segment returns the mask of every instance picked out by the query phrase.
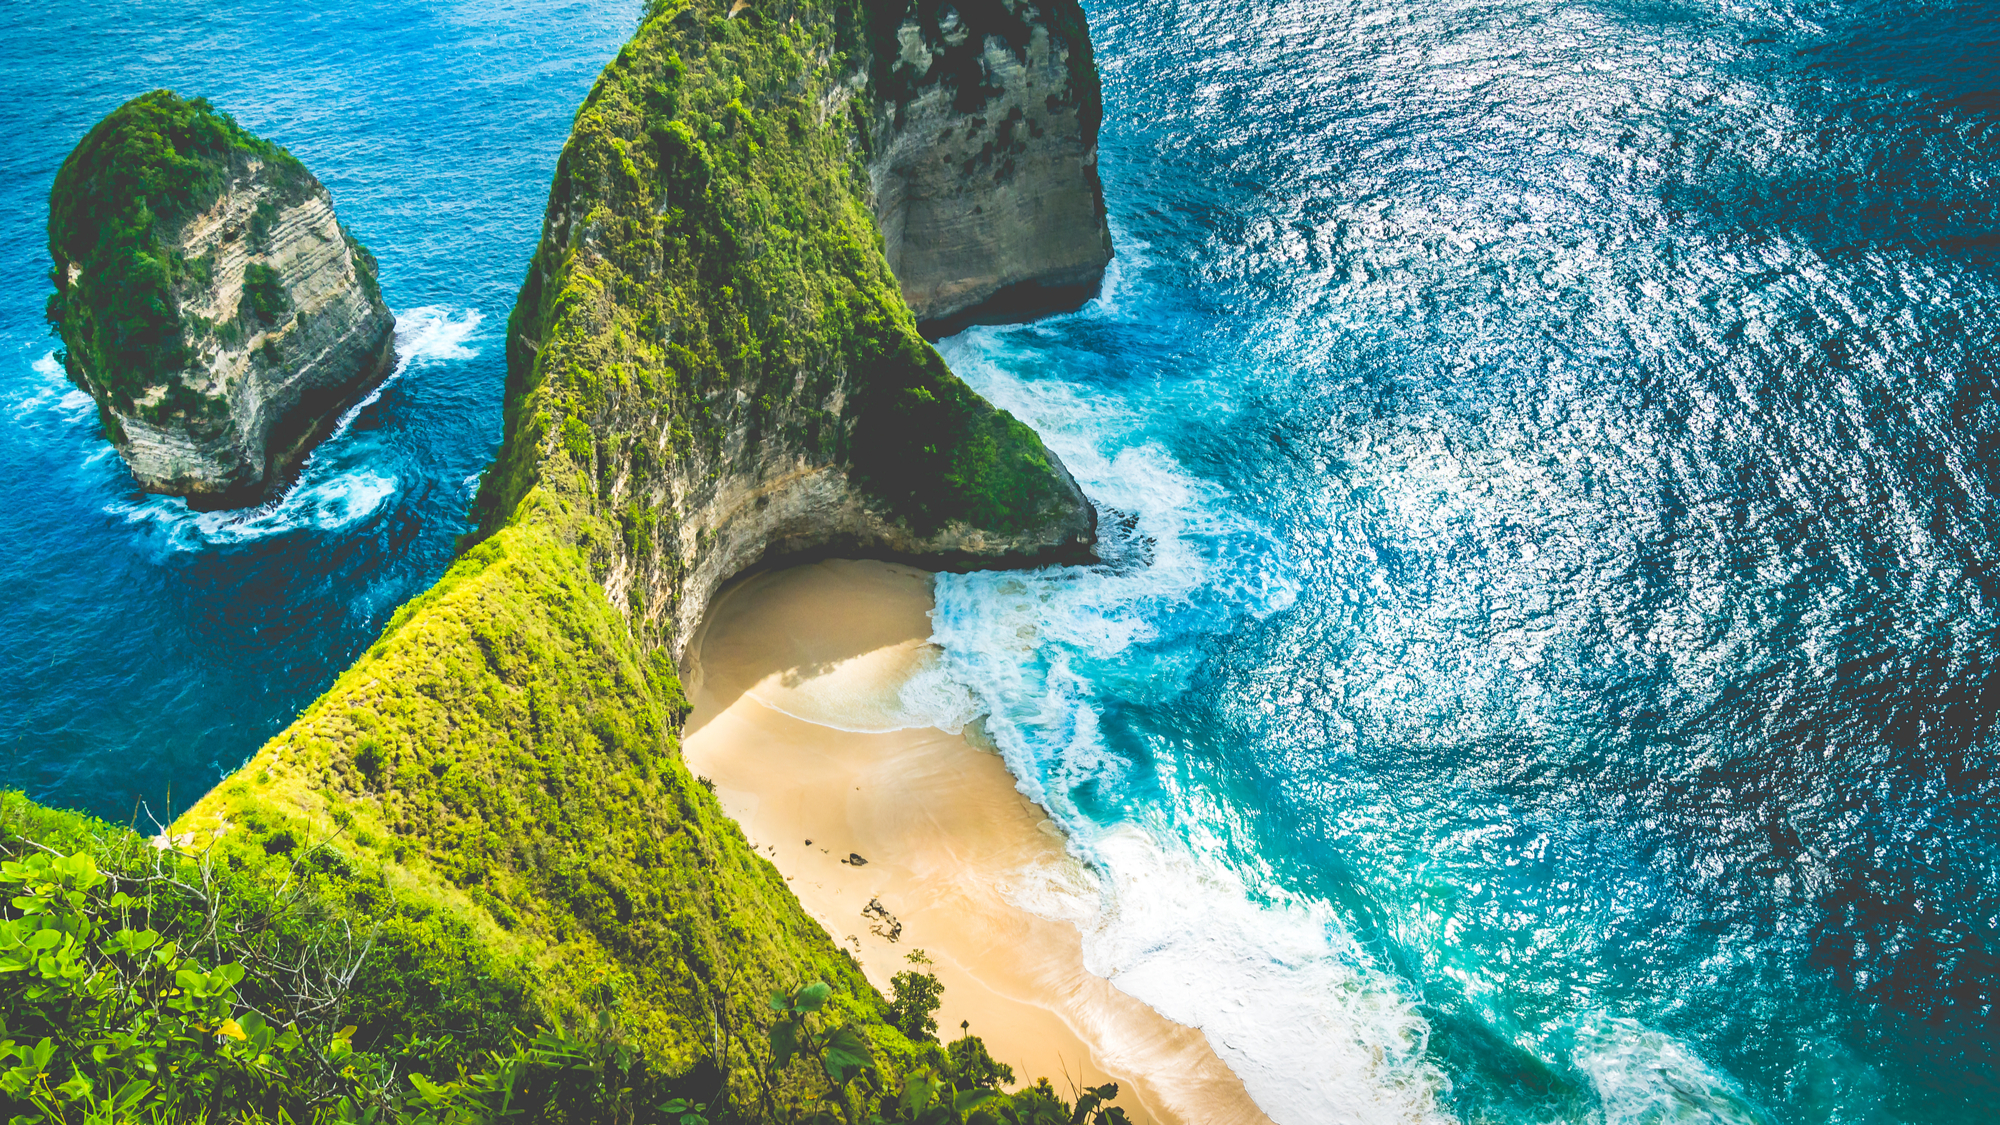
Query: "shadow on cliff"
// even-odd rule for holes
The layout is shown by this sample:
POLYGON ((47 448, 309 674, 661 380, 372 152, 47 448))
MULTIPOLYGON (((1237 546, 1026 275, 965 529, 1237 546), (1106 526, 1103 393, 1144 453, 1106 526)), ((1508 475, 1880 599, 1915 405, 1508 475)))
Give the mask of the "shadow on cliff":
POLYGON ((1099 295, 1102 288, 1102 273, 1086 283, 1064 285, 1048 285, 1033 280, 1009 286, 977 305, 953 314, 920 322, 917 329, 925 339, 932 343, 975 326, 1016 324, 1075 311, 1099 295))

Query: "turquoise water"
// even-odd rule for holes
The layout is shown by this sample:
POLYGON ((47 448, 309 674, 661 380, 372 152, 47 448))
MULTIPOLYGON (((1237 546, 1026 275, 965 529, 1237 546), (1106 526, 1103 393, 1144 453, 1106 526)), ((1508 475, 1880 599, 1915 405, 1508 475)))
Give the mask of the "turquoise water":
POLYGON ((1126 988, 1204 1029, 1284 1121, 1386 1120, 1440 1109, 1471 1121, 1999 1121, 1993 1004, 2000 979, 2000 802, 1993 723, 2000 714, 2000 409, 1993 386, 2000 333, 2000 9, 1992 5, 1276 2, 1091 5, 1110 111, 1102 163, 1120 257, 1105 299, 1075 316, 956 337, 945 353, 978 388, 1040 427, 1097 500, 1135 518, 1099 570, 941 580, 940 635, 1017 771, 1064 817, 1106 878, 1092 956, 1126 988))
MULTIPOLYGON (((1102 567, 941 578, 937 636, 1013 767, 1095 864, 1095 887, 1023 889, 1029 906, 1079 921, 1093 966, 1170 1015, 1200 1025, 1274 1117, 1286 1124, 1417 1119, 1516 1122, 1980 1122, 2000 1119, 1992 1025, 2000 935, 2000 801, 1993 725, 2000 712, 2000 409, 1993 387, 2000 332, 2000 7, 1406 2, 1141 3, 1090 3, 1109 107, 1101 159, 1119 254, 1103 298, 1072 316, 954 336, 941 347, 976 387, 1040 427, 1106 512, 1102 567)), ((15 8, 0 16, 0 92, 18 124, 0 163, 0 461, 17 490, 0 514, 0 745, 9 784, 121 817, 207 787, 306 703, 447 560, 469 485, 499 436, 500 338, 571 110, 632 23, 633 6, 364 4, 321 13, 242 5, 15 8), (111 104, 159 83, 209 95, 304 156, 381 259, 409 364, 274 510, 228 520, 139 499, 53 367, 40 325, 43 196, 61 154, 111 104)))

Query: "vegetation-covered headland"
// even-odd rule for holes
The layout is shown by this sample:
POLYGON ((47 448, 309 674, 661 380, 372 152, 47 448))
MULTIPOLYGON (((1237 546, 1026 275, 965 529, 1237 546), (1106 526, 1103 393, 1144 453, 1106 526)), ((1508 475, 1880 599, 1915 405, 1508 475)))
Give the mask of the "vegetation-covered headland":
MULTIPOLYGON (((1111 1120, 1105 1090, 1071 1104, 1045 1085, 1004 1097, 1003 1072, 974 1042, 934 1042, 920 979, 886 1002, 752 849, 679 756, 685 708, 674 661, 717 585, 744 568, 796 554, 916 557, 936 564, 1020 564, 1088 553, 1093 511, 1057 460, 1023 424, 973 394, 918 334, 872 218, 870 147, 897 108, 904 28, 950 34, 928 2, 661 0, 590 93, 559 163, 542 236, 510 325, 503 448, 484 479, 464 554, 432 589, 399 610, 367 654, 245 766, 180 818, 154 849, 104 826, 23 805, 6 838, 26 862, 57 853, 74 866, 79 850, 140 883, 120 891, 178 926, 177 949, 201 953, 197 985, 222 997, 217 964, 247 965, 226 1000, 178 1015, 201 1051, 228 1056, 238 1040, 216 1021, 227 1007, 256 1008, 258 1028, 297 1031, 247 1063, 272 1074, 296 1064, 317 1077, 264 1087, 261 1113, 357 1114, 370 1106, 408 1120, 490 1120, 503 1103, 535 1120, 1079 1122, 1111 1120)), ((28 1009, 0 964, 21 1099, 41 1074, 59 1095, 97 1057, 17 1030, 28 1009)), ((1031 31, 1013 58, 1061 47, 1088 64, 1074 2, 994 4, 1031 31)), ((19 869, 36 886, 63 886, 61 908, 109 917, 142 909, 80 886, 89 875, 19 869)), ((91 954, 142 1006, 162 1004, 128 949, 91 954)))
POLYGON ((163 89, 133 98, 93 127, 60 168, 50 198, 49 245, 54 264, 48 315, 64 341, 63 363, 70 378, 96 400, 103 427, 142 487, 215 507, 254 501, 277 487, 345 408, 389 372, 394 323, 377 287, 375 260, 336 219, 328 192, 290 152, 253 135, 202 99, 184 100, 163 89))

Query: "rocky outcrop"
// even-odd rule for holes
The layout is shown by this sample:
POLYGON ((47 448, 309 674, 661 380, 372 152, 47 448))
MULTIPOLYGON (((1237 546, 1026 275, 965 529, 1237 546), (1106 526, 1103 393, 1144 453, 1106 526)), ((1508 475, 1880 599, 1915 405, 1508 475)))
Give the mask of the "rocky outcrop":
POLYGON ((199 507, 222 507, 254 502, 277 490, 344 411, 391 370, 394 321, 379 292, 372 256, 338 223, 328 191, 289 154, 246 133, 205 104, 156 91, 107 116, 67 160, 52 195, 51 242, 57 288, 50 310, 64 337, 66 371, 97 401, 106 430, 143 490, 187 497, 199 507), (163 177, 168 190, 147 190, 163 177))
MULTIPOLYGON (((963 145, 913 128, 953 88, 934 59, 924 86, 911 86, 895 23, 867 4, 868 36, 859 57, 839 55, 841 17, 783 28, 752 17, 724 19, 691 7, 650 20, 593 91, 564 155, 538 252, 511 323, 508 437, 480 492, 476 514, 487 531, 503 524, 537 483, 572 494, 608 526, 589 538, 597 577, 643 643, 679 654, 723 581, 756 565, 827 554, 896 558, 944 568, 1088 560, 1095 537, 1095 511, 1064 467, 1029 428, 970 391, 923 339, 882 246, 898 245, 934 298, 929 311, 952 310, 1023 279, 1073 279, 1103 266, 1102 213, 1079 139, 1095 129, 1094 82, 1064 76, 1089 59, 1080 17, 1065 31, 1021 3, 1010 38, 993 30, 1000 74, 1040 76, 979 104, 1010 105, 1042 89, 1041 102, 1009 133, 1004 108, 994 123, 1022 152, 978 142, 1008 166, 998 180, 986 173, 958 197, 986 254, 925 249, 906 223, 898 244, 879 236, 870 214, 871 179, 856 182, 847 159, 880 146, 877 123, 857 106, 918 106, 886 135, 919 168, 918 141, 963 145), (1064 200, 1075 223, 1050 233, 1033 220, 1032 200, 1064 200), (818 63, 791 51, 819 34, 818 63), (1008 201, 988 223, 980 199, 1008 201), (1058 160, 1066 134, 1074 160, 1058 160), (1089 234, 1079 257, 1072 234, 1089 234)), ((926 8, 950 48, 957 24, 926 8)), ((930 197, 904 190, 904 211, 930 197)))
POLYGON ((898 21, 877 17, 873 119, 867 165, 885 255, 911 308, 931 335, 962 322, 1077 306, 1095 293, 1112 252, 1096 161, 1101 102, 1086 24, 1076 0, 963 0, 958 4, 912 0, 898 21))

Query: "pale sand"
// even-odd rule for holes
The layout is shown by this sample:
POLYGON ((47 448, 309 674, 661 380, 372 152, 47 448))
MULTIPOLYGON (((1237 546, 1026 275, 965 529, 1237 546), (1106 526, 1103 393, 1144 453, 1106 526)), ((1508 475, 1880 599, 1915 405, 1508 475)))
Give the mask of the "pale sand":
POLYGON ((861 734, 898 723, 898 689, 937 658, 930 637, 931 575, 881 563, 834 561, 758 575, 718 597, 690 648, 685 677, 694 707, 683 749, 693 771, 712 780, 725 809, 784 874, 803 904, 885 993, 909 950, 926 950, 945 988, 939 1034, 956 1038, 963 1020, 1024 1083, 1046 1075, 1062 1090, 1116 1079, 1129 1114, 1162 1125, 1269 1123, 1199 1031, 1174 1023, 1085 969, 1078 929, 1015 906, 1008 895, 1039 903, 1095 905, 1094 879, 1065 851, 1060 831, 1023 795, 999 756, 933 727, 861 734), (861 912, 875 899, 903 926, 898 941, 887 940, 888 925, 861 912), (851 852, 867 859, 862 867, 843 863, 851 852))

